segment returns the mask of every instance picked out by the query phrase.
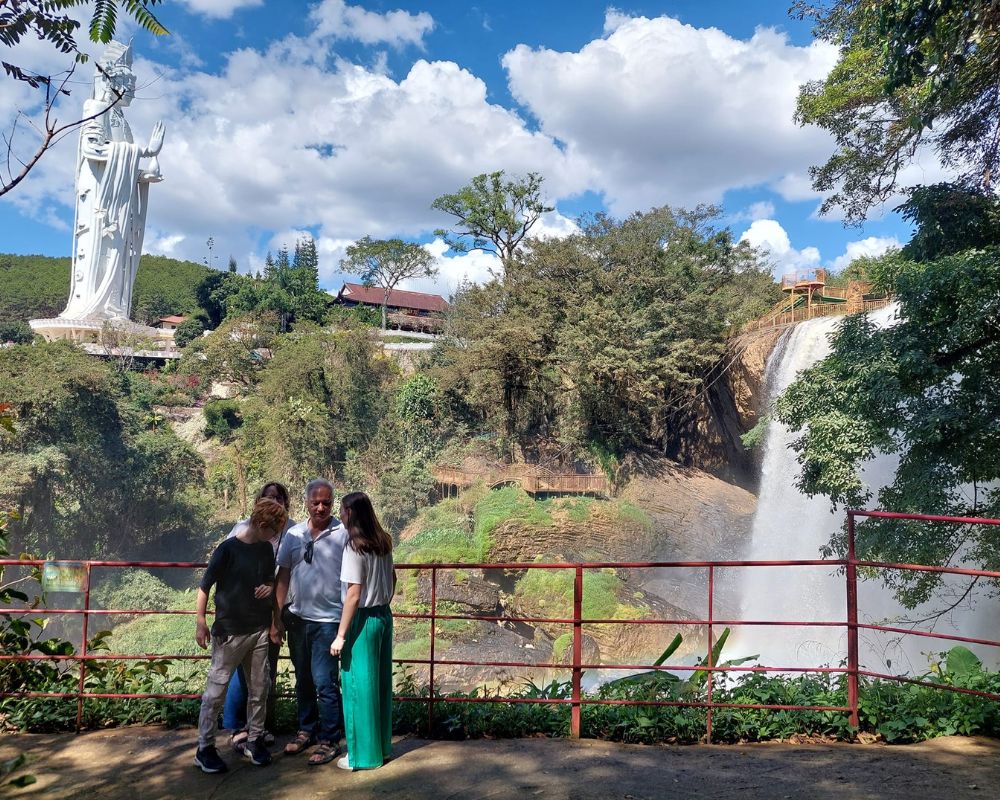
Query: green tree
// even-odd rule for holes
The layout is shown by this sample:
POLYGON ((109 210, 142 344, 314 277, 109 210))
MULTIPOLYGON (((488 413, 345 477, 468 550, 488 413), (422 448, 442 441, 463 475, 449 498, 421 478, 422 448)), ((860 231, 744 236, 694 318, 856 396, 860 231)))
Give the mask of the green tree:
POLYGON ((390 411, 391 389, 397 374, 394 362, 382 358, 377 344, 365 329, 331 332, 307 325, 275 338, 272 359, 267 363, 254 390, 241 409, 244 422, 238 434, 251 482, 258 478, 280 479, 299 490, 315 475, 335 476, 349 451, 364 449, 390 411))
POLYGON ((174 332, 174 343, 179 348, 184 348, 188 344, 202 336, 205 330, 205 325, 200 317, 192 317, 185 320, 178 325, 174 332))
POLYGON ((278 333, 278 320, 273 312, 260 312, 230 317, 212 334, 195 340, 186 347, 179 369, 183 374, 197 376, 209 385, 215 381, 233 384, 245 391, 256 385, 264 369, 270 349, 278 333))
POLYGON ((523 177, 506 178, 502 170, 476 176, 468 185, 451 194, 444 194, 433 201, 432 208, 453 216, 457 221, 455 229, 436 229, 435 235, 443 237, 448 246, 459 253, 479 249, 496 254, 505 268, 541 216, 555 208, 545 204, 541 195, 541 187, 544 179, 537 173, 529 173, 523 177))
POLYGON ((387 328, 387 309, 392 291, 401 281, 416 278, 433 278, 438 274, 433 255, 418 244, 405 242, 400 239, 374 240, 367 235, 347 248, 345 258, 340 261, 342 271, 359 275, 364 286, 377 286, 382 289, 381 322, 383 331, 387 328))
MULTIPOLYGON (((776 404, 776 417, 800 434, 793 444, 803 467, 798 486, 808 494, 825 494, 836 504, 860 508, 875 499, 879 507, 894 511, 1000 517, 1000 327, 1000 298, 992 288, 1000 282, 1000 246, 980 251, 964 251, 925 265, 910 263, 897 277, 895 289, 899 305, 899 322, 880 329, 865 316, 847 317, 832 343, 832 355, 802 373, 776 404), (861 468, 879 453, 899 456, 892 482, 876 492, 866 485, 861 468)), ((965 558, 994 570, 1000 567, 1000 552, 994 532, 971 526, 940 526, 872 520, 860 526, 859 555, 872 560, 946 565, 965 558)), ((902 601, 911 606, 928 599, 939 584, 939 575, 886 571, 886 580, 897 590, 902 601)), ((845 542, 838 538, 831 547, 841 551, 845 542)))
POLYGON ((982 248, 1000 242, 1000 200, 995 196, 978 191, 972 191, 956 185, 944 183, 930 186, 919 186, 909 191, 909 199, 897 209, 905 218, 916 226, 916 233, 902 250, 902 256, 913 261, 930 261, 968 249, 982 248))
POLYGON ((142 392, 143 376, 118 373, 109 365, 65 343, 39 344, 0 349, 0 405, 8 405, 14 420, 12 429, 0 431, 0 505, 18 512, 10 533, 20 546, 38 552, 54 552, 63 557, 141 556, 174 539, 181 541, 201 530, 204 520, 197 496, 204 466, 199 456, 167 427, 153 424, 146 393, 142 392))
POLYGON ((10 322, 0 322, 0 344, 6 343, 25 344, 32 342, 35 334, 31 328, 27 323, 19 321, 14 321, 10 322))
POLYGON ((987 191, 994 187, 1000 163, 1000 114, 996 113, 1000 89, 1000 17, 992 0, 842 0, 817 6, 803 0, 793 5, 793 14, 814 19, 816 37, 840 47, 839 61, 824 80, 807 83, 800 90, 796 119, 802 124, 816 124, 833 134, 838 149, 824 165, 811 169, 814 188, 828 194, 821 209, 844 208, 848 222, 862 222, 868 209, 896 193, 898 176, 920 148, 930 149, 969 186, 987 191))
POLYGON ((456 296, 449 322, 450 340, 440 347, 433 369, 444 397, 469 409, 471 419, 484 421, 511 445, 543 437, 558 438, 577 449, 597 445, 620 453, 633 448, 671 450, 680 427, 678 415, 691 406, 704 387, 704 375, 722 357, 729 329, 773 304, 777 290, 750 247, 733 243, 730 232, 712 227, 719 211, 705 207, 690 212, 659 208, 618 221, 602 214, 584 223, 580 235, 535 243, 510 262, 503 275, 481 286, 464 287, 456 296))

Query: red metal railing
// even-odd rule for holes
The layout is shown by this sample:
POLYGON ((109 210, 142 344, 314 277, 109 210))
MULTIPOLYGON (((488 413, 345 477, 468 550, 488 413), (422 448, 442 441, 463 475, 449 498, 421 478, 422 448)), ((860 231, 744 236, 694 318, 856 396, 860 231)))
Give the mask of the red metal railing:
MULTIPOLYGON (((859 630, 877 631, 1000 647, 1000 641, 858 622, 857 567, 944 573, 1000 579, 1000 572, 954 567, 942 567, 857 560, 855 550, 856 521, 858 517, 902 519, 939 523, 1000 525, 1000 520, 848 510, 848 551, 846 559, 781 560, 763 561, 600 562, 577 563, 397 564, 396 569, 430 572, 430 612, 394 614, 399 619, 427 620, 430 628, 429 659, 395 659, 396 663, 427 666, 429 694, 420 697, 400 696, 397 701, 427 703, 429 730, 433 730, 435 705, 443 703, 533 703, 570 705, 570 736, 580 737, 582 707, 590 705, 681 706, 706 709, 706 739, 711 742, 713 710, 721 708, 827 711, 849 714, 851 726, 858 727, 858 683, 861 676, 911 683, 1000 701, 996 694, 862 669, 859 662, 859 630), (844 568, 847 601, 847 621, 811 620, 792 621, 715 619, 716 572, 720 569, 768 567, 818 567, 844 568), (573 570, 573 608, 572 617, 523 617, 438 613, 438 576, 441 571, 468 570, 573 570), (707 576, 707 617, 702 619, 590 619, 583 617, 584 571, 604 569, 704 569, 707 576), (437 624, 445 620, 572 625, 572 657, 571 664, 509 661, 475 661, 437 658, 437 624), (838 627, 847 631, 847 667, 797 667, 776 665, 726 666, 713 663, 717 626, 838 627), (706 628, 708 661, 704 665, 585 663, 583 657, 583 625, 688 625, 706 628), (838 673, 848 675, 848 697, 846 706, 759 704, 717 702, 713 696, 713 675, 730 672, 838 673), (436 666, 571 670, 571 694, 569 698, 479 697, 447 697, 436 692, 436 666), (708 674, 704 701, 599 699, 585 696, 581 684, 584 672, 597 669, 631 671, 641 670, 700 671, 708 674)), ((84 691, 87 661, 168 659, 183 660, 208 659, 208 655, 178 655, 160 654, 129 655, 87 654, 88 623, 91 616, 119 614, 194 614, 183 610, 90 609, 89 577, 94 568, 202 568, 204 563, 188 563, 85 561, 88 579, 82 608, 0 608, 0 613, 32 615, 83 615, 83 644, 78 654, 62 656, 38 654, 0 654, 0 660, 76 661, 81 665, 77 692, 0 692, 0 696, 76 698, 78 728, 86 698, 143 698, 196 699, 199 694, 145 693, 96 693, 84 691)), ((42 565, 41 561, 1 560, 2 565, 42 565)))

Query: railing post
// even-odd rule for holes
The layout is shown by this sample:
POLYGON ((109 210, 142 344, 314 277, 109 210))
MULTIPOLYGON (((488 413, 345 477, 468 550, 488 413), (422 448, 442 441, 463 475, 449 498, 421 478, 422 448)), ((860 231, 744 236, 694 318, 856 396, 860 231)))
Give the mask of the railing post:
POLYGON ((847 624, 848 664, 848 705, 850 709, 850 725, 857 730, 859 726, 858 687, 859 653, 858 648, 857 574, 855 544, 855 517, 853 511, 848 510, 848 557, 846 570, 847 586, 847 624))
POLYGON ((707 700, 708 704, 706 718, 706 743, 711 745, 712 737, 713 707, 712 707, 714 667, 714 628, 713 624, 714 600, 714 566, 708 566, 708 619, 707 632, 708 637, 707 672, 707 700))
POLYGON ((436 630, 436 596, 437 568, 432 566, 431 571, 431 607, 430 630, 430 654, 429 677, 428 722, 428 738, 433 735, 435 693, 435 652, 436 630))
POLYGON ((82 720, 84 701, 87 647, 89 632, 89 623, 91 571, 91 565, 88 561, 86 568, 86 585, 84 591, 84 609, 82 625, 82 635, 77 703, 76 728, 76 733, 79 733, 82 727, 82 720))
POLYGON ((576 739, 581 737, 581 706, 582 622, 583 570, 582 566, 576 566, 575 571, 574 586, 573 633, 572 688, 571 726, 570 737, 576 739))

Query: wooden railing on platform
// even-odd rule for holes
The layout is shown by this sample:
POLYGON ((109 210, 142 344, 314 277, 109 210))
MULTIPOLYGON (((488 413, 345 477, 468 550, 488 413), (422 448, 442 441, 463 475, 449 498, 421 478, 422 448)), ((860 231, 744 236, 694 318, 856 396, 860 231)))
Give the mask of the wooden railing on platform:
POLYGON ((868 312, 883 308, 889 304, 890 298, 882 298, 873 300, 865 300, 861 304, 851 303, 815 303, 807 307, 775 312, 748 323, 743 327, 742 332, 748 332, 786 326, 821 317, 846 315, 854 313, 868 312))
POLYGON ((603 475, 568 473, 555 473, 544 468, 531 465, 520 465, 503 470, 483 471, 468 471, 456 468, 441 466, 434 467, 432 472, 436 481, 441 484, 464 488, 478 481, 483 481, 493 487, 516 483, 529 494, 574 494, 612 496, 612 487, 610 481, 603 475))

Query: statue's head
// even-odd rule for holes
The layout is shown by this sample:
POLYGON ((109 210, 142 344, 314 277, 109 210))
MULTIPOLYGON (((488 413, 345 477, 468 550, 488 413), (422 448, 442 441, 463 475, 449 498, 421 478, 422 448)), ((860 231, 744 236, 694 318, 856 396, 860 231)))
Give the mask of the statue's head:
POLYGON ((115 105, 128 106, 134 97, 136 79, 132 69, 132 46, 130 41, 127 45, 117 41, 111 41, 98 62, 98 68, 95 75, 95 91, 98 98, 104 97, 110 100, 119 95, 121 96, 115 105))

